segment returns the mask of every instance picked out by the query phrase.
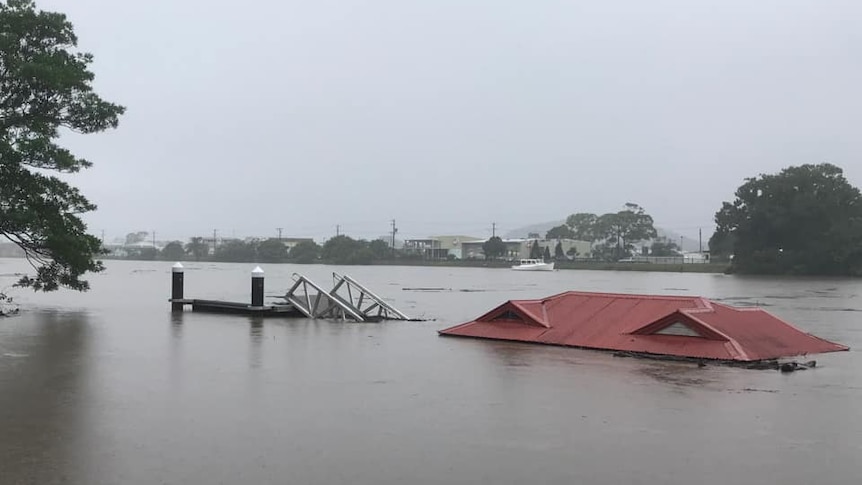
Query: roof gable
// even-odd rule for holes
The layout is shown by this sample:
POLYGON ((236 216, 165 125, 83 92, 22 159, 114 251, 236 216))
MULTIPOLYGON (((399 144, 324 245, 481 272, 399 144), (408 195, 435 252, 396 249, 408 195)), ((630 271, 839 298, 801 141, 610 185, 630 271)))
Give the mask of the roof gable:
POLYGON ((511 323, 521 323, 525 325, 537 326, 547 328, 551 328, 545 317, 543 307, 541 302, 527 301, 508 301, 480 317, 475 321, 488 322, 503 321, 511 323))
POLYGON ((710 309, 698 309, 694 310, 686 309, 681 309, 673 312, 633 331, 629 334, 636 335, 664 335, 686 337, 702 338, 710 340, 729 341, 728 337, 715 329, 703 321, 694 316, 698 313, 708 313, 713 311, 710 309))

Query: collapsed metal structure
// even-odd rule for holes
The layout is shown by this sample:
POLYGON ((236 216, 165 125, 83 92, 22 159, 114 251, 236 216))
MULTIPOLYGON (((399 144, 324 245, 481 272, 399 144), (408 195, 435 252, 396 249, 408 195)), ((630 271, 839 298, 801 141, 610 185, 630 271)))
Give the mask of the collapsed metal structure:
POLYGON ((278 297, 309 318, 324 318, 346 320, 350 319, 359 322, 387 320, 411 320, 405 314, 398 310, 351 277, 333 272, 333 288, 328 292, 307 277, 298 273, 292 275, 294 283, 284 296, 278 297))

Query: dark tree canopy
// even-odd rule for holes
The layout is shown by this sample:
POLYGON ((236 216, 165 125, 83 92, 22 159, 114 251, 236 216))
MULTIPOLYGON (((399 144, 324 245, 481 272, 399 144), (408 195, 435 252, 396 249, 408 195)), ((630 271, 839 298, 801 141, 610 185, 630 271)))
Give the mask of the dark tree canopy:
POLYGON ((312 263, 317 261, 319 257, 321 249, 319 245, 312 241, 301 241, 289 251, 289 260, 298 263, 312 263))
POLYGON ((858 189, 849 184, 839 166, 824 164, 810 164, 786 168, 777 174, 748 178, 737 190, 734 202, 725 202, 715 216, 717 229, 710 241, 711 252, 732 254, 732 270, 744 273, 851 275, 862 275, 862 198, 858 189))
POLYGON ((281 263, 286 261, 288 257, 288 248, 279 239, 271 238, 264 241, 260 242, 257 248, 259 262, 266 263, 281 263))
POLYGON ((542 256, 542 248, 539 244, 538 240, 534 240, 530 247, 530 259, 540 259, 542 256))
POLYGON ((205 240, 201 237, 192 237, 189 242, 185 246, 185 252, 196 261, 200 261, 207 258, 209 254, 209 246, 205 240))
POLYGON ((240 240, 230 240, 224 242, 218 246, 213 256, 214 260, 220 262, 255 262, 257 259, 257 249, 258 243, 254 242, 247 242, 240 240))
POLYGON ((482 248, 486 258, 489 259, 496 259, 504 255, 506 251, 506 246, 500 237, 494 236, 484 243, 483 242, 482 248))
POLYGON ((633 242, 652 239, 657 236, 652 217, 645 212, 643 208, 636 204, 626 203, 623 210, 613 213, 607 213, 600 216, 589 213, 576 213, 569 216, 566 221, 566 225, 556 227, 549 231, 548 236, 560 234, 568 234, 575 239, 588 241, 596 246, 592 252, 594 256, 604 260, 616 260, 627 257, 633 248, 633 242))
POLYGON ((31 0, 8 0, 0 3, 0 233, 21 247, 36 270, 35 276, 24 276, 18 284, 49 292, 63 286, 78 290, 88 290, 88 283, 81 279, 85 272, 102 270, 102 264, 95 259, 101 252, 100 240, 86 233, 86 227, 79 215, 97 208, 75 189, 49 172, 74 173, 91 165, 89 161, 77 157, 55 142, 61 132, 92 133, 116 127, 124 108, 101 99, 92 90, 93 73, 88 69, 92 55, 74 52, 78 40, 64 14, 38 11, 31 0))
POLYGON ((660 257, 680 256, 679 246, 675 243, 666 239, 661 239, 653 242, 649 249, 649 255, 660 257))
POLYGON ((361 239, 357 240, 345 235, 340 235, 327 240, 324 244, 321 250, 321 258, 327 262, 337 264, 369 264, 373 259, 373 253, 367 241, 361 239))
POLYGON ((594 241, 599 238, 596 232, 596 226, 598 218, 595 214, 587 213, 576 213, 569 216, 566 221, 566 225, 570 230, 571 238, 584 241, 594 241))
POLYGON ((160 255, 162 260, 173 261, 180 261, 184 259, 185 251, 183 245, 180 241, 172 241, 167 244, 162 250, 160 255))
POLYGON ((552 228, 547 232, 545 238, 546 240, 557 239, 574 239, 574 233, 568 225, 564 224, 552 228))
POLYGON ((562 246, 561 242, 557 242, 554 252, 554 258, 557 260, 564 260, 566 259, 562 246))

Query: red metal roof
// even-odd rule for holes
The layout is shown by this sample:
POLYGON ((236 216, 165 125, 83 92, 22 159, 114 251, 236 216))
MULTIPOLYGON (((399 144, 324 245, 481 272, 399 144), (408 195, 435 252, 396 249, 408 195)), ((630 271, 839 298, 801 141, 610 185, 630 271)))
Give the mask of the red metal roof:
POLYGON ((639 295, 579 292, 571 291, 539 300, 510 300, 473 321, 443 330, 440 334, 447 335, 520 341, 589 348, 697 358, 742 361, 754 361, 806 354, 848 350, 846 346, 827 341, 806 333, 759 308, 736 308, 699 297, 639 295))

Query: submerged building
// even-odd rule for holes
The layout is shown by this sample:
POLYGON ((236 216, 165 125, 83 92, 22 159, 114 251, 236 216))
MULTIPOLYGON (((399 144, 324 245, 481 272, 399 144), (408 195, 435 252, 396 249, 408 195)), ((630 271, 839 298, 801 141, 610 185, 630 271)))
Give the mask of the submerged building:
POLYGON ((510 300, 473 321, 443 330, 441 335, 495 339, 669 356, 730 361, 757 361, 809 354, 848 350, 848 347, 810 335, 760 308, 737 308, 700 297, 640 295, 582 292, 572 291, 537 300, 510 300))

